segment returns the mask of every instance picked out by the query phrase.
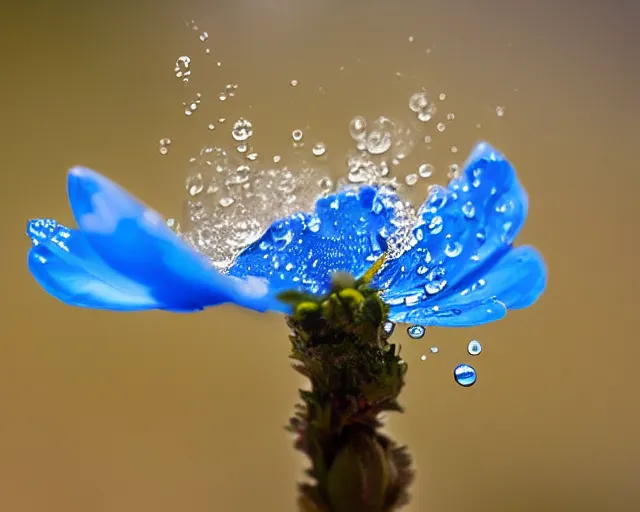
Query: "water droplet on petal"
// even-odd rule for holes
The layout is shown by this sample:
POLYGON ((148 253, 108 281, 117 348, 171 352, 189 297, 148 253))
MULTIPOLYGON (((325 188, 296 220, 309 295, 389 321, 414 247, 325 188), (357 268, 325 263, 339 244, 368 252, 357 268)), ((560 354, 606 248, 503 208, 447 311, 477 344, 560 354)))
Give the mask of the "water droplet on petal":
POLYGON ((418 339, 422 338, 425 334, 426 330, 425 327, 418 325, 414 325, 407 328, 407 333, 410 337, 414 339, 418 339))
POLYGON ((467 201, 461 208, 462 212, 466 218, 470 219, 474 218, 475 214, 475 207, 471 201, 467 201))
POLYGON ((482 351, 482 347, 479 341, 475 340, 471 340, 468 345, 467 349, 469 354, 473 356, 479 355, 482 351))
POLYGON ((475 384, 477 379, 477 375, 475 370, 472 366, 465 364, 459 364, 454 370, 454 380, 461 386, 465 387, 469 387, 475 384))

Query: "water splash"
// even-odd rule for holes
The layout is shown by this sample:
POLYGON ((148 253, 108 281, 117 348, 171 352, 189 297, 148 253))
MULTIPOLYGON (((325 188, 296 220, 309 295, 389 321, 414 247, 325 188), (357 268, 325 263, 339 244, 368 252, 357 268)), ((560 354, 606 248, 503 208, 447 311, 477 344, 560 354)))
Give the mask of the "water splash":
POLYGON ((287 168, 256 168, 235 159, 221 148, 205 147, 197 158, 192 159, 186 185, 189 197, 185 205, 185 221, 179 234, 197 250, 206 255, 215 267, 222 271, 227 269, 241 250, 258 239, 275 220, 302 211, 311 211, 317 198, 323 194, 323 175, 315 168, 303 168, 294 172, 287 168))

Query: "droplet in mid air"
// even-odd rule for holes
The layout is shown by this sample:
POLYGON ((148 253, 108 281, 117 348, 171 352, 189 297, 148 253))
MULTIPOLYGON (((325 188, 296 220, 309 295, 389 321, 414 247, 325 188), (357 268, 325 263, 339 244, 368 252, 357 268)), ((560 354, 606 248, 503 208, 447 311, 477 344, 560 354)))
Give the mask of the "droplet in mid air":
POLYGON ((160 148, 159 146, 159 151, 161 155, 165 155, 169 152, 169 147, 168 147, 171 143, 171 139, 169 138, 161 138, 159 142, 160 148))
POLYGON ((232 130, 232 137, 237 141, 244 141, 248 139, 253 135, 252 124, 251 122, 243 118, 239 118, 234 124, 232 130))
POLYGON ((480 354, 482 350, 482 347, 479 341, 475 340, 471 340, 468 345, 467 350, 470 355, 475 356, 480 354))
POLYGON ((408 327, 407 332, 410 337, 414 339, 418 339, 422 338, 425 334, 426 331, 425 327, 418 325, 413 325, 413 326, 408 327))
POLYGON ((383 324, 383 330, 385 334, 390 335, 394 332, 395 327, 395 323, 391 322, 392 321, 388 321, 383 324))
POLYGON ((408 174, 405 178, 405 182, 408 186, 412 186, 416 184, 418 180, 418 175, 414 173, 410 173, 412 174, 408 174))
POLYGON ((430 351, 435 354, 436 353, 440 352, 439 351, 438 347, 433 346, 433 347, 430 348, 430 351))
POLYGON ((434 171, 434 166, 428 163, 423 163, 419 165, 418 169, 418 173, 420 177, 424 178, 428 178, 432 176, 434 171))
POLYGON ((454 379, 460 386, 465 387, 469 387, 475 384, 477 379, 476 370, 472 366, 465 364, 459 364, 454 370, 454 379))
POLYGON ((496 113, 498 117, 500 117, 504 116, 505 108, 504 106, 497 106, 496 109, 496 113))
POLYGON ((356 116, 350 121, 349 128, 349 132, 352 138, 357 141, 365 138, 367 131, 367 123, 364 117, 360 116, 356 116))
POLYGON ((302 130, 297 129, 292 132, 292 137, 295 142, 299 142, 301 141, 303 137, 303 134, 302 130))
POLYGON ((187 56, 180 56, 176 61, 174 69, 175 76, 182 79, 185 84, 188 83, 191 72, 190 65, 191 59, 187 56))
POLYGON ((317 156, 321 156, 325 154, 326 150, 326 147, 324 143, 320 142, 313 146, 312 151, 313 155, 317 156))

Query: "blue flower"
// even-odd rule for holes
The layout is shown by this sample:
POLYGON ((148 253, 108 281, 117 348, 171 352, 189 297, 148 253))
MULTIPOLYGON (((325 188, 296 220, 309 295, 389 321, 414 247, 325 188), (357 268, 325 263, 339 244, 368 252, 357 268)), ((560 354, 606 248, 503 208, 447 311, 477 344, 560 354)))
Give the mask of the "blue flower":
POLYGON ((29 221, 27 231, 33 242, 28 258, 30 272, 47 292, 69 305, 124 311, 154 309, 188 312, 223 303, 232 303, 259 311, 273 310, 288 313, 290 307, 276 299, 279 292, 293 289, 321 295, 329 290, 332 273, 343 270, 359 278, 385 254, 385 262, 371 283, 390 307, 390 320, 424 325, 469 326, 501 319, 508 309, 524 308, 534 303, 546 288, 547 274, 542 256, 530 246, 513 247, 513 240, 526 220, 528 200, 511 164, 486 142, 476 145, 461 174, 445 187, 433 186, 425 203, 412 215, 392 188, 384 186, 364 186, 344 189, 317 201, 314 213, 299 213, 273 223, 261 238, 243 250, 224 276, 169 229, 162 217, 105 177, 85 168, 73 168, 68 175, 68 198, 79 229, 69 229, 48 218, 29 221))

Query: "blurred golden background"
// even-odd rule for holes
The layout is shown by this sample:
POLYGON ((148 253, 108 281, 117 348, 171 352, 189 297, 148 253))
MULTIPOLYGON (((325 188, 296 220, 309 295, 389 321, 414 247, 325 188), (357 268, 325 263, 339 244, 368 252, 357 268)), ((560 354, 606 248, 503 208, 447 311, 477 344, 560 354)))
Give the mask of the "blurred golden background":
POLYGON ((0 510, 9 512, 294 511, 295 483, 304 466, 283 429, 297 397, 298 376, 289 368, 287 331, 282 318, 224 307, 189 316, 158 313, 121 314, 70 309, 45 294, 27 274, 25 223, 29 217, 48 216, 71 222, 65 194, 65 172, 74 164, 84 164, 110 176, 167 216, 180 216, 188 160, 206 144, 230 144, 231 121, 243 115, 254 123, 254 146, 268 163, 272 154, 291 155, 291 131, 300 127, 309 141, 322 140, 328 147, 326 163, 336 176, 344 174, 345 156, 353 144, 346 127, 355 114, 410 119, 407 98, 423 85, 431 95, 446 92, 443 110, 457 117, 442 135, 432 130, 432 150, 419 143, 412 156, 435 163, 440 181, 454 156, 462 160, 477 139, 487 139, 510 157, 530 195, 530 216, 518 242, 537 245, 548 259, 549 290, 532 309, 512 313, 499 323, 468 330, 430 329, 422 340, 411 340, 397 328, 410 369, 402 401, 408 412, 390 417, 389 432, 411 448, 419 472, 408 511, 638 511, 640 463, 639 350, 635 320, 639 304, 637 258, 640 172, 636 169, 640 76, 638 63, 640 4, 632 0, 539 1, 479 0, 277 0, 161 1, 153 3, 25 3, 6 7, 0 23, 2 66, 0 138, 2 249, 0 256, 0 510), (453 366, 471 359, 479 373, 478 384, 466 390, 453 383, 453 366), (193 59, 189 88, 174 76, 175 61, 182 54, 193 59), (185 117, 183 105, 200 92, 203 100, 195 114, 185 117), (465 348, 472 337, 483 342, 483 354, 470 359, 465 348), (235 97, 223 102, 217 98, 227 83, 239 84, 235 97), (170 151, 162 157, 158 140, 171 137, 170 151))

